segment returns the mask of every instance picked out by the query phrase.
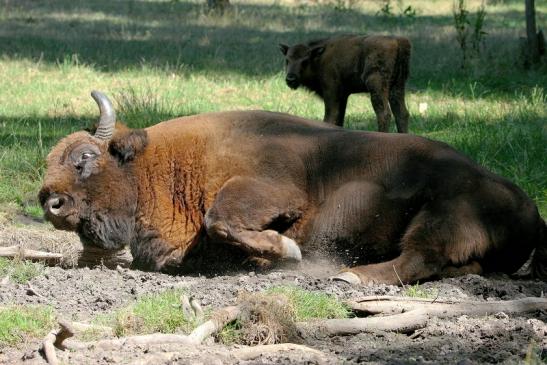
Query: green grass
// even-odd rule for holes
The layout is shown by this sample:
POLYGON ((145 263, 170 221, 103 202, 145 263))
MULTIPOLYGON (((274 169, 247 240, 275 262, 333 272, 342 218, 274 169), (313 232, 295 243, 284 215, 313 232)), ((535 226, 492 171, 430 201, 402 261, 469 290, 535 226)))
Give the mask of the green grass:
POLYGON ((113 328, 117 336, 126 336, 134 334, 144 334, 160 332, 163 333, 189 333, 198 324, 193 320, 184 317, 180 304, 180 296, 183 291, 175 290, 169 290, 161 293, 142 296, 134 303, 126 307, 120 309, 109 315, 102 316, 96 320, 98 323, 109 326, 113 328))
POLYGON ((9 305, 11 306, 0 307, 0 348, 6 346, 13 346, 23 342, 28 338, 41 338, 52 328, 55 318, 52 308, 43 306, 27 306, 9 305))
POLYGON ((438 294, 438 290, 434 289, 424 288, 418 283, 415 284, 406 286, 402 294, 405 296, 413 298, 434 299, 438 294))
POLYGON ((315 292, 302 289, 292 286, 280 286, 271 288, 266 291, 266 295, 282 295, 288 298, 289 302, 295 313, 294 321, 304 321, 313 319, 347 318, 350 314, 350 309, 345 305, 333 296, 322 292, 315 292))
MULTIPOLYGON (((0 8, 0 175, 0 204, 15 203, 32 214, 38 210, 36 195, 44 172, 44 159, 50 149, 62 136, 91 125, 96 119, 97 109, 88 93, 94 89, 104 90, 116 100, 120 118, 133 127, 145 126, 180 115, 231 109, 262 109, 285 112, 315 119, 322 119, 323 105, 319 99, 302 90, 292 91, 283 82, 282 59, 276 45, 281 42, 291 44, 309 39, 342 33, 390 33, 408 36, 414 44, 407 101, 411 114, 410 129, 412 133, 448 142, 485 166, 517 183, 536 201, 543 216, 547 216, 547 112, 546 103, 547 67, 526 70, 519 66, 519 37, 525 34, 524 1, 488 1, 484 29, 487 33, 482 54, 470 61, 467 68, 461 69, 460 51, 455 40, 451 0, 393 2, 395 17, 377 15, 383 2, 355 1, 351 10, 336 10, 336 1, 302 5, 297 0, 233 0, 234 11, 222 17, 204 15, 203 0, 92 1, 76 0, 42 1, 20 0, 0 8), (416 17, 399 17, 399 6, 416 9, 416 17), (418 105, 425 102, 429 107, 423 115, 418 112, 418 105)), ((353 129, 376 130, 374 114, 367 95, 352 95, 349 101, 346 126, 353 129)), ((538 28, 547 29, 547 2, 536 2, 538 28)), ((470 0, 468 7, 473 12, 480 4, 480 0, 470 0)))
POLYGON ((22 284, 26 283, 33 278, 38 276, 44 271, 44 266, 41 264, 23 260, 0 258, 0 278, 4 278, 4 277, 9 275, 10 281, 22 284))

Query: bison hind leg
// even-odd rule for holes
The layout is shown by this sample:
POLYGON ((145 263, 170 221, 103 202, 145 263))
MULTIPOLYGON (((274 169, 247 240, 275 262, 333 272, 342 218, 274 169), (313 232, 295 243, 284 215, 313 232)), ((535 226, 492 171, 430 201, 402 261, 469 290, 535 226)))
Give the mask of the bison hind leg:
MULTIPOLYGON (((444 201, 432 203, 425 207, 418 215, 413 218, 401 240, 401 255, 392 260, 385 262, 354 267, 344 270, 356 275, 362 284, 377 284, 381 283, 391 285, 407 284, 435 277, 464 275, 470 273, 482 273, 483 267, 479 262, 492 248, 488 235, 477 216, 473 212, 472 206, 465 200, 458 199, 450 201, 444 201)), ((334 277, 335 280, 349 281, 344 279, 350 276, 346 274, 340 277, 334 277)))

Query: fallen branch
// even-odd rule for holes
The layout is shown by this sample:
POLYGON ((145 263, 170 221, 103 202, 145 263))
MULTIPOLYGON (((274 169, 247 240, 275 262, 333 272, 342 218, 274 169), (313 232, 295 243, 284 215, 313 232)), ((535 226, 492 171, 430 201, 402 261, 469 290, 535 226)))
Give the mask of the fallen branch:
POLYGON ((193 332, 187 336, 193 344, 200 344, 208 337, 220 331, 224 326, 233 321, 237 319, 241 312, 241 309, 237 306, 229 306, 216 311, 212 316, 211 319, 202 324, 192 331, 193 332))
POLYGON ((429 318, 425 313, 417 312, 409 312, 385 317, 354 318, 346 319, 335 319, 319 320, 311 322, 298 322, 296 325, 300 333, 324 336, 357 334, 365 332, 383 331, 405 333, 411 333, 420 328, 422 328, 426 325, 429 318))
POLYGON ((22 248, 21 246, 10 246, 8 247, 0 247, 0 257, 5 257, 25 259, 34 260, 61 260, 64 256, 61 254, 22 248))
POLYGON ((313 360, 319 364, 326 364, 328 359, 324 353, 318 350, 302 345, 289 343, 280 344, 260 345, 251 347, 239 348, 231 351, 231 354, 241 361, 253 360, 261 356, 269 356, 277 354, 281 352, 300 352, 305 353, 311 356, 313 360))
POLYGON ((59 320, 60 330, 53 330, 48 333, 44 339, 42 344, 42 348, 46 361, 51 365, 55 365, 59 364, 59 362, 55 351, 55 347, 59 348, 63 348, 62 344, 66 339, 72 337, 75 333, 69 321, 59 320))
POLYGON ((508 313, 520 313, 538 310, 547 310, 547 299, 530 297, 516 300, 501 301, 481 302, 474 301, 460 302, 434 301, 427 299, 419 299, 399 297, 367 297, 347 304, 355 311, 370 314, 383 314, 408 312, 418 310, 423 310, 429 317, 434 316, 440 318, 445 318, 463 315, 484 315, 501 312, 508 313))
POLYGON ((355 334, 363 332, 382 331, 409 333, 426 326, 430 318, 448 318, 463 315, 486 315, 500 312, 509 313, 521 313, 539 310, 547 310, 547 299, 530 297, 516 300, 489 302, 445 302, 426 299, 421 299, 398 297, 368 297, 348 303, 352 310, 368 314, 386 314, 388 315, 362 318, 320 320, 313 322, 298 322, 297 326, 301 332, 325 335, 334 335, 355 334))
MULTIPOLYGON (((233 306, 220 309, 213 314, 211 319, 196 328, 188 335, 166 334, 158 333, 147 335, 141 335, 87 342, 71 341, 63 342, 66 337, 54 341, 55 347, 62 349, 78 350, 94 348, 99 348, 103 350, 111 349, 116 349, 130 345, 153 345, 168 344, 197 345, 201 344, 206 338, 219 331, 227 324, 235 320, 238 316, 240 312, 239 307, 233 306)), ((59 322, 62 328, 59 334, 63 332, 63 327, 67 328, 74 333, 74 326, 59 322)))

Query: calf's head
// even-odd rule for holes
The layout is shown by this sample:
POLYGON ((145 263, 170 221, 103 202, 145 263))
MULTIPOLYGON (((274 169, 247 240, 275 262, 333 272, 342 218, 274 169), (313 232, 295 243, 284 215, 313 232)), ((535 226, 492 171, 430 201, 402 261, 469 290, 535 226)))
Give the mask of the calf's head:
POLYGON ((131 161, 145 148, 147 141, 146 131, 142 130, 132 130, 120 125, 116 126, 116 116, 111 103, 104 94, 94 91, 92 96, 99 106, 101 116, 98 126, 94 134, 83 131, 76 132, 62 139, 52 150, 47 158, 47 167, 42 188, 39 193, 39 199, 45 214, 45 218, 57 228, 77 232, 84 244, 94 245, 107 249, 118 249, 131 242, 134 237, 137 196, 137 189, 131 161))
POLYGON ((290 47, 283 44, 279 44, 280 50, 285 57, 286 73, 286 82, 289 87, 296 90, 299 87, 303 80, 308 80, 316 78, 314 67, 317 63, 319 58, 326 48, 322 45, 312 46, 312 47, 302 44, 295 45, 290 47))

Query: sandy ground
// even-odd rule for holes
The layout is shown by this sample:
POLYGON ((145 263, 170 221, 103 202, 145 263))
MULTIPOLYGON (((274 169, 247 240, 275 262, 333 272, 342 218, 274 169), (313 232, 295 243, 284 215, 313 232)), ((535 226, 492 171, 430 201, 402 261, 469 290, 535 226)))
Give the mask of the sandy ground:
MULTIPOLYGON (((372 295, 403 295, 401 287, 390 286, 354 287, 347 284, 328 280, 328 276, 335 272, 336 268, 328 262, 305 262, 294 268, 258 273, 245 271, 211 277, 197 276, 173 276, 122 269, 110 269, 103 266, 92 268, 70 268, 72 253, 79 245, 77 237, 71 234, 53 231, 33 222, 19 222, 18 226, 8 225, 0 226, 0 246, 17 244, 65 252, 68 258, 64 267, 48 267, 42 275, 31 280, 30 284, 37 295, 30 293, 27 286, 10 282, 0 287, 0 304, 49 304, 63 317, 79 321, 88 321, 97 315, 126 305, 142 294, 160 292, 167 289, 184 288, 205 307, 216 308, 234 304, 241 291, 259 292, 272 286, 292 284, 305 289, 330 293, 343 300, 372 295)), ((447 320, 433 320, 421 331, 410 335, 377 331, 353 336, 324 337, 316 334, 309 334, 301 338, 301 343, 323 352, 327 363, 414 364, 466 364, 501 363, 512 364, 522 362, 530 349, 547 357, 547 311, 538 311, 519 315, 494 313, 480 317, 461 316, 447 320)), ((106 351, 98 349, 74 352, 57 351, 61 362, 74 364, 315 364, 319 361, 312 356, 293 351, 275 355, 265 355, 247 362, 232 355, 235 348, 210 343, 203 346, 182 347, 178 345, 144 346, 126 346, 122 350, 106 351)), ((421 288, 437 291, 439 300, 473 300, 480 301, 505 300, 539 296, 547 292, 547 283, 539 281, 514 280, 506 276, 492 275, 487 277, 469 275, 462 277, 424 283, 421 288)), ((30 341, 18 347, 0 349, 0 364, 46 364, 39 352, 40 341, 30 341)))

